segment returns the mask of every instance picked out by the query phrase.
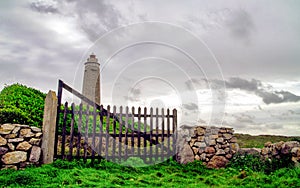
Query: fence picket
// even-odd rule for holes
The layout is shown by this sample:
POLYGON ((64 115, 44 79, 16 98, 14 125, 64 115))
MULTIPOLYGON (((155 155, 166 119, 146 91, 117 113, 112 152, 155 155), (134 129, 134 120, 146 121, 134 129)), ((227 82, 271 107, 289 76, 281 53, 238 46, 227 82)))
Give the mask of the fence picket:
POLYGON ((156 139, 155 152, 155 159, 157 162, 158 158, 158 154, 159 156, 158 149, 158 144, 156 143, 159 143, 158 137, 159 133, 159 120, 158 116, 159 110, 160 109, 156 108, 155 121, 156 119, 156 136, 155 134, 156 139))
POLYGON ((122 158, 121 159, 122 153, 122 141, 123 125, 123 113, 122 115, 123 111, 123 107, 121 106, 120 105, 119 116, 120 121, 119 124, 119 149, 118 147, 119 154, 118 152, 119 162, 120 162, 122 158))
POLYGON ((152 162, 152 154, 153 150, 152 152, 153 142, 153 109, 151 106, 150 111, 150 160, 149 158, 150 162, 151 164, 152 162))
POLYGON ((79 107, 79 111, 78 114, 79 112, 78 126, 78 130, 77 141, 77 145, 76 158, 80 159, 79 158, 80 156, 80 152, 81 146, 80 148, 81 142, 81 136, 82 130, 81 132, 82 122, 82 102, 79 107))
POLYGON ((109 153, 108 149, 109 143, 109 136, 110 130, 109 132, 110 128, 110 105, 108 105, 107 108, 106 124, 106 128, 105 141, 105 147, 106 145, 105 150, 105 157, 108 158, 109 153))
POLYGON ((170 111, 168 107, 167 112, 167 117, 166 115, 167 121, 167 155, 170 156, 171 155, 170 150, 170 111))
POLYGON ((162 107, 161 111, 162 115, 162 136, 161 141, 162 139, 161 144, 161 160, 164 161, 164 141, 165 129, 164 125, 165 127, 164 122, 164 118, 165 120, 164 114, 164 110, 162 107))
POLYGON ((102 148, 103 140, 102 142, 103 136, 103 112, 102 114, 103 110, 103 105, 101 105, 100 108, 100 113, 99 111, 100 117, 100 125, 99 129, 100 127, 99 134, 99 145, 98 149, 99 147, 98 155, 102 156, 102 148))
POLYGON ((74 117, 75 109, 75 105, 76 104, 72 103, 71 108, 71 123, 70 136, 69 151, 68 160, 72 160, 73 154, 73 148, 74 132, 74 117))
POLYGON ((87 155, 88 139, 88 132, 89 116, 89 107, 91 106, 87 105, 86 113, 85 115, 86 119, 85 124, 86 122, 85 127, 85 135, 84 139, 85 137, 84 142, 84 155, 83 158, 85 163, 87 159, 87 155))
POLYGON ((62 143, 61 150, 62 158, 65 159, 65 148, 66 132, 66 126, 67 116, 68 106, 68 102, 65 102, 64 109, 63 120, 62 135, 62 143))
MULTIPOLYGON (((144 125, 143 125, 144 127, 143 132, 144 130, 144 135, 146 134, 147 130, 147 109, 148 108, 144 107, 144 125)), ((145 136, 144 137, 143 142, 144 140, 144 160, 146 160, 147 154, 146 156, 147 151, 147 147, 146 149, 147 145, 147 142, 145 138, 145 136)))
POLYGON ((141 107, 139 107, 138 110, 138 156, 140 156, 141 152, 141 107))
POLYGON ((134 155, 134 133, 135 135, 134 128, 134 113, 135 109, 136 108, 132 107, 132 111, 131 122, 131 155, 134 155))
POLYGON ((94 106, 93 109, 93 122, 92 137, 92 163, 94 162, 95 156, 95 147, 96 149, 95 143, 96 145, 95 141, 96 127, 97 115, 96 106, 94 106))
POLYGON ((129 107, 127 106, 126 105, 125 120, 125 159, 127 159, 128 155, 128 128, 129 114, 128 115, 129 111, 129 107))
POLYGON ((112 159, 114 163, 115 161, 116 145, 116 118, 115 120, 116 114, 116 106, 113 106, 113 142, 112 155, 112 159))

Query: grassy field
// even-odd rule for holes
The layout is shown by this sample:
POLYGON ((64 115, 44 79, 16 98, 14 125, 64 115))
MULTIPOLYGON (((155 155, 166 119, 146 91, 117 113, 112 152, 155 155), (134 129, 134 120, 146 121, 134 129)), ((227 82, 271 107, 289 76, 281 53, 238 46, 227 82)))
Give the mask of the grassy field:
POLYGON ((250 158, 251 159, 243 159, 244 163, 238 160, 225 169, 208 169, 199 162, 190 163, 186 165, 180 165, 173 161, 162 163, 157 165, 140 168, 135 168, 104 161, 93 165, 75 161, 69 162, 58 160, 52 164, 46 165, 36 168, 29 168, 20 171, 6 170, 0 171, 0 183, 1 187, 159 187, 249 187, 300 187, 300 168, 277 168, 272 167, 270 171, 266 172, 267 167, 263 165, 252 169, 253 163, 258 164, 257 161, 250 158))
POLYGON ((270 141, 273 143, 283 141, 299 141, 300 143, 300 137, 289 137, 285 136, 267 135, 261 135, 255 136, 247 134, 235 134, 235 135, 237 138, 238 142, 237 142, 241 148, 263 148, 265 143, 269 141, 270 141))

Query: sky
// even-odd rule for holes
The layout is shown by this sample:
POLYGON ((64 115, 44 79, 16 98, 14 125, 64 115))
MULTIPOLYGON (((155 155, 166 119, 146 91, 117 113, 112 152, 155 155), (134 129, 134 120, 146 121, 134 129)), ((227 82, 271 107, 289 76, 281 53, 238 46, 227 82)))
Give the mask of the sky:
MULTIPOLYGON (((177 109, 180 117, 179 124, 191 126, 200 125, 226 126, 233 127, 235 132, 249 134, 271 134, 293 136, 300 136, 300 23, 299 0, 267 0, 261 1, 229 0, 225 1, 217 0, 160 1, 156 0, 150 1, 92 0, 88 1, 82 0, 1 0, 0 8, 0 89, 14 83, 20 83, 40 90, 46 93, 50 90, 57 91, 58 78, 81 92, 84 63, 90 54, 94 53, 99 60, 101 71, 101 93, 103 104, 173 108, 177 109)), ((65 95, 63 99, 75 101, 72 95, 65 95)))

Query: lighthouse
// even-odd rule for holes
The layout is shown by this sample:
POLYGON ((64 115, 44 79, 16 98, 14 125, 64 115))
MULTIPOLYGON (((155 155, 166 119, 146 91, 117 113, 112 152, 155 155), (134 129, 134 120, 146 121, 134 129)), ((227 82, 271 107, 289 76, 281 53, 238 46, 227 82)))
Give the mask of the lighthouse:
POLYGON ((82 90, 82 94, 91 100, 100 105, 101 104, 100 87, 100 64, 98 61, 98 60, 94 54, 91 54, 87 60, 84 65, 85 66, 84 71, 83 83, 82 90))

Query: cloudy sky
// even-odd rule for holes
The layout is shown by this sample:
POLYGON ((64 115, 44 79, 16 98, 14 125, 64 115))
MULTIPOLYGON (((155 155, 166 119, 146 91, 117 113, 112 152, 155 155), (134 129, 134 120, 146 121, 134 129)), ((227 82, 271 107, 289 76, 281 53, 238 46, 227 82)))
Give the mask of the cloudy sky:
MULTIPOLYGON (((173 1, 159 1, 83 0, 1 0, 0 5, 0 90, 6 85, 18 82, 45 92, 49 90, 57 90, 57 80, 61 79, 81 92, 83 65, 90 52, 96 53, 101 65, 102 101, 106 104, 164 107, 177 108, 180 114, 180 124, 193 125, 221 125, 233 127, 236 132, 254 134, 275 134, 300 136, 300 11, 300 3, 295 0, 285 0, 245 1, 241 0, 173 1)), ((73 97, 65 96, 68 100, 73 97)))

